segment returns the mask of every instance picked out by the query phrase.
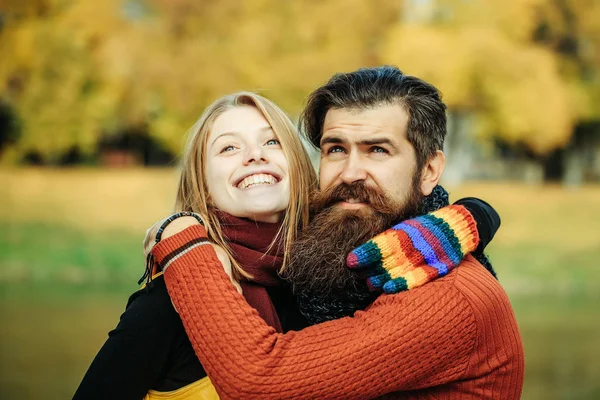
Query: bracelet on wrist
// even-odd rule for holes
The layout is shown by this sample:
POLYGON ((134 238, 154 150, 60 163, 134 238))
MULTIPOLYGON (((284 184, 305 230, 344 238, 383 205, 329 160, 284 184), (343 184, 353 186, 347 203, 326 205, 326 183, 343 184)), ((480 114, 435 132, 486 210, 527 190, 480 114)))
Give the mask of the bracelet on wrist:
POLYGON ((204 226, 204 223, 202 219, 198 214, 192 212, 184 211, 172 215, 165 220, 158 230, 155 239, 155 244, 161 240, 162 234, 166 227, 173 221, 178 218, 188 216, 194 217, 200 224, 204 226))
MULTIPOLYGON (((197 214, 193 212, 186 211, 182 211, 174 214, 169 217, 163 222, 159 228, 155 237, 155 244, 157 244, 161 239, 163 232, 168 225, 176 219, 182 217, 190 216, 195 218, 203 227, 204 223, 201 217, 197 214)), ((146 258, 146 266, 145 271, 143 275, 138 282, 140 285, 146 278, 148 284, 152 279, 152 271, 154 264, 154 258, 150 250, 146 258)))

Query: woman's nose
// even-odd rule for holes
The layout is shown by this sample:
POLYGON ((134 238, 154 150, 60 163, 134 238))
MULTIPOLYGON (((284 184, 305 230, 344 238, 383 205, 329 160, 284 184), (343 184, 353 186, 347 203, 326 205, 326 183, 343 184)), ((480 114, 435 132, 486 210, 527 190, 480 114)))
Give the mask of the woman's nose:
POLYGON ((244 160, 244 165, 248 165, 254 163, 264 163, 268 162, 264 151, 261 146, 255 145, 256 146, 251 146, 246 149, 244 160))

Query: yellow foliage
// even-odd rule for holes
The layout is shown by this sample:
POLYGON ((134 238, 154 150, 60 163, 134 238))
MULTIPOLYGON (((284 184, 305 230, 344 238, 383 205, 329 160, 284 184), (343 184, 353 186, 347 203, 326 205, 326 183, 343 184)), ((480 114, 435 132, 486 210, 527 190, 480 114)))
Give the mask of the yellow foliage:
POLYGON ((390 30, 382 52, 382 62, 398 66, 403 72, 416 76, 433 84, 442 91, 444 101, 449 107, 469 109, 475 107, 473 93, 473 78, 474 68, 471 49, 468 43, 464 43, 462 35, 452 30, 424 25, 414 25, 400 25, 390 30))
POLYGON ((74 145, 91 153, 101 137, 134 125, 147 124, 151 135, 173 151, 181 150, 181 138, 209 102, 220 96, 238 90, 255 90, 271 98, 294 116, 298 114, 308 93, 335 73, 389 62, 440 87, 450 108, 473 113, 480 122, 480 134, 500 136, 510 141, 520 141, 541 153, 567 142, 576 119, 600 116, 600 41, 600 7, 595 0, 564 0, 577 23, 573 29, 550 0, 472 1, 454 0, 406 1, 390 0, 306 0, 290 1, 268 0, 242 2, 231 0, 156 0, 136 1, 38 0, 30 2, 7 0, 8 17, 0 35, 0 54, 7 55, 0 64, 0 88, 24 122, 22 139, 9 153, 13 159, 20 152, 36 150, 52 159, 74 145), (575 60, 557 53, 552 46, 571 28, 584 45, 575 60), (550 40, 543 49, 531 39, 540 23, 540 14, 550 22, 550 40), (591 79, 582 72, 592 70, 591 79))
POLYGON ((486 2, 441 1, 441 7, 447 7, 448 16, 419 21, 412 20, 408 23, 399 23, 389 30, 382 53, 382 60, 399 66, 405 72, 422 78, 434 84, 442 91, 444 100, 450 108, 470 112, 477 116, 477 135, 498 136, 509 142, 525 144, 534 151, 542 154, 564 145, 571 136, 575 118, 580 110, 572 103, 575 98, 580 105, 583 100, 575 96, 558 69, 558 56, 530 42, 530 37, 535 26, 532 16, 536 6, 541 5, 541 0, 526 0, 503 2, 494 0, 486 2))
POLYGON ((532 33, 536 28, 536 13, 540 6, 547 2, 547 0, 497 0, 475 1, 451 0, 437 0, 438 7, 447 9, 450 15, 449 24, 458 29, 467 28, 482 28, 500 32, 509 39, 521 42, 530 41, 532 33))
POLYGON ((477 89, 485 111, 479 114, 487 122, 484 133, 499 135, 508 142, 522 142, 538 153, 546 153, 565 144, 571 136, 575 111, 571 108, 568 89, 558 73, 555 57, 548 51, 531 46, 521 46, 507 40, 503 37, 492 32, 487 35, 480 34, 469 36, 478 39, 475 44, 477 51, 475 55, 479 85, 477 89))

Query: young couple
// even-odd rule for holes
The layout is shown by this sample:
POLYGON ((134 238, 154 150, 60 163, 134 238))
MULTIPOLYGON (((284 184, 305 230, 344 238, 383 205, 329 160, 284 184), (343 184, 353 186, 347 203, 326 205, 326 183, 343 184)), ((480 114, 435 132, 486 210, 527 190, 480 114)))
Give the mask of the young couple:
POLYGON ((447 195, 437 184, 445 164, 443 145, 446 132, 445 107, 436 88, 393 67, 383 66, 336 75, 310 95, 300 123, 308 140, 322 150, 318 181, 295 128, 284 112, 267 99, 252 93, 237 93, 220 99, 208 107, 192 130, 184 156, 175 209, 195 214, 160 221, 147 232, 146 244, 155 266, 146 285, 130 297, 126 310, 88 370, 75 395, 75 399, 356 398, 392 397, 404 398, 519 399, 525 370, 522 344, 510 302, 482 252, 499 226, 499 217, 488 204, 472 197, 448 206, 447 195))

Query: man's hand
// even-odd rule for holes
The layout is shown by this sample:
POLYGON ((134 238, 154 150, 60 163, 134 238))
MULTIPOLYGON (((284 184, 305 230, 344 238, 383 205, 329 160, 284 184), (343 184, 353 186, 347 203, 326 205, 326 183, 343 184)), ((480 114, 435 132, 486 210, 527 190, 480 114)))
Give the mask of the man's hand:
POLYGON ((479 238, 475 220, 465 207, 458 205, 452 205, 422 216, 403 222, 380 234, 352 251, 347 258, 347 266, 368 276, 367 283, 371 290, 395 293, 418 287, 429 281, 445 275, 463 260, 464 256, 475 249, 479 242, 479 238))

